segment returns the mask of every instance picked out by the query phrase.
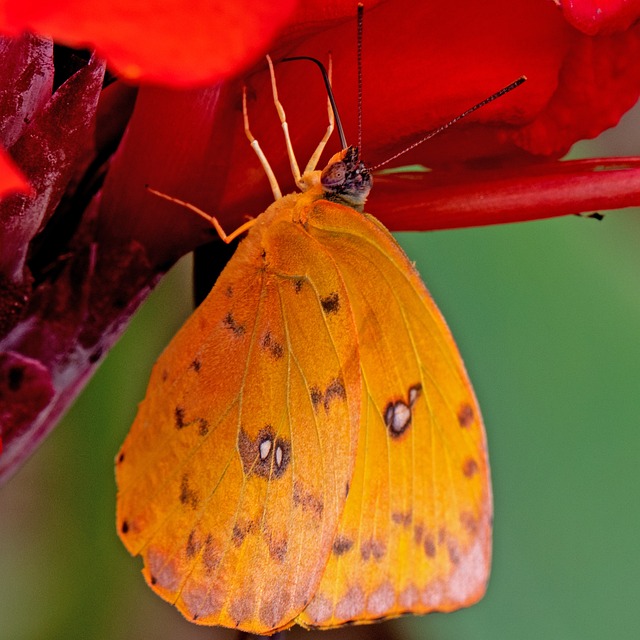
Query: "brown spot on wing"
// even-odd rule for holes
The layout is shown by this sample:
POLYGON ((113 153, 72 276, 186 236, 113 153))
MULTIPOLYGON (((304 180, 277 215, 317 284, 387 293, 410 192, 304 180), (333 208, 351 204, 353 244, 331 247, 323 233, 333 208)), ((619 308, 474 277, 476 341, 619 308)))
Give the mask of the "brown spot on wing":
POLYGON ((475 418, 474 413, 472 406, 467 403, 463 403, 458 412, 457 416, 460 427, 465 428, 470 427, 473 423, 475 418))
POLYGON ((191 530, 187 541, 186 548, 186 554, 189 559, 196 555, 202 546, 201 542, 197 537, 195 530, 191 530))
POLYGON ((274 338, 270 331, 267 331, 263 336, 260 344, 262 349, 268 352, 273 358, 277 360, 283 357, 284 353, 284 349, 282 345, 274 338))
POLYGON ((474 476, 478 471, 479 467, 475 459, 471 458, 467 458, 464 462, 462 468, 463 473, 465 477, 470 478, 474 476))
POLYGON ((230 330, 237 336, 241 336, 245 333, 245 329, 244 325, 237 323, 232 313, 228 312, 223 319, 223 325, 230 330))
POLYGON ((401 512, 397 511, 393 512, 391 516, 393 523, 401 525, 407 527, 411 525, 412 519, 412 513, 410 509, 409 511, 405 512, 401 512))
POLYGON ((336 399, 346 400, 346 391, 343 382, 336 377, 328 386, 324 394, 324 407, 326 412, 328 412, 332 403, 336 399))
POLYGON ((337 313, 340 309, 340 302, 339 295, 337 292, 333 292, 326 297, 321 298, 321 305, 325 314, 329 315, 337 313))
POLYGON ((266 425, 258 434, 255 440, 251 439, 244 429, 240 429, 237 444, 244 471, 247 476, 254 475, 268 479, 279 478, 283 476, 287 469, 291 458, 291 446, 289 441, 276 435, 272 425, 266 425))
POLYGON ((334 541, 332 549, 334 554, 340 556, 345 554, 353 548, 354 542, 353 540, 347 537, 342 535, 338 535, 334 541))
POLYGON ((127 520, 123 520, 121 527, 121 531, 123 534, 127 534, 129 531, 129 525, 127 520))
POLYGON ((315 517, 321 517, 323 512, 324 507, 322 499, 318 497, 310 492, 305 490, 302 484, 299 480, 294 481, 293 500, 294 504, 310 511, 315 517))
POLYGON ((221 556, 221 552, 218 545, 213 538, 211 534, 208 534, 204 543, 204 547, 201 558, 207 572, 211 572, 217 568, 220 562, 221 556))
POLYGON ((265 530, 264 536, 271 558, 280 563, 283 563, 286 557, 288 546, 288 542, 286 538, 277 536, 270 532, 265 530))
POLYGON ((300 278, 294 280, 294 289, 295 293, 299 293, 302 289, 304 283, 304 279, 300 278))
POLYGON ((428 558, 433 558, 436 556, 436 545, 434 537, 431 533, 424 536, 423 545, 424 551, 428 558))
POLYGON ((478 533, 479 525, 478 521, 471 512, 463 511, 460 515, 460 521, 465 530, 467 530, 471 535, 475 535, 478 533))
POLYGON ((195 510, 199 504, 199 498, 197 494, 189 485, 189 481, 188 474, 184 474, 182 477, 181 482, 179 498, 180 501, 183 505, 188 506, 195 510))
POLYGON ((197 373, 199 373, 201 368, 202 363, 201 362, 198 358, 195 358, 191 363, 190 367, 197 373))
POLYGON ((209 424, 207 420, 203 418, 199 418, 197 422, 198 422, 198 434, 201 436, 206 436, 209 431, 209 424))
POLYGON ((372 558, 376 560, 382 559, 386 552, 386 544, 382 541, 371 539, 361 543, 360 551, 362 559, 366 561, 372 558))
POLYGON ((180 406, 176 406, 174 413, 175 423, 175 427, 179 430, 186 426, 185 421, 185 411, 184 407, 180 406))

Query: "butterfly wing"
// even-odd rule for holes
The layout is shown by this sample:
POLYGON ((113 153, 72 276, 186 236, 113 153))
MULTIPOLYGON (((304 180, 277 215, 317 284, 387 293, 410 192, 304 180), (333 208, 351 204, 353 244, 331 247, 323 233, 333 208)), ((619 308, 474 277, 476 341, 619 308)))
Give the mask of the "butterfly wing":
POLYGON ((352 621, 367 621, 412 612, 447 611, 474 603, 484 592, 490 565, 492 501, 484 432, 480 412, 455 343, 443 319, 412 264, 385 228, 374 219, 332 204, 318 203, 309 221, 309 233, 331 254, 343 278, 357 327, 363 380, 363 411, 356 466, 344 512, 325 573, 312 602, 296 621, 306 626, 335 626, 352 621))
POLYGON ((239 248, 208 297, 194 313, 155 364, 146 397, 117 458, 116 472, 118 487, 117 519, 119 534, 129 552, 144 557, 144 576, 156 593, 177 606, 187 618, 198 623, 239 628, 260 634, 289 626, 312 597, 328 559, 346 497, 346 487, 353 473, 359 425, 361 382, 353 317, 336 302, 347 297, 340 275, 326 253, 313 253, 309 237, 291 222, 290 201, 278 203, 276 215, 265 213, 239 248))

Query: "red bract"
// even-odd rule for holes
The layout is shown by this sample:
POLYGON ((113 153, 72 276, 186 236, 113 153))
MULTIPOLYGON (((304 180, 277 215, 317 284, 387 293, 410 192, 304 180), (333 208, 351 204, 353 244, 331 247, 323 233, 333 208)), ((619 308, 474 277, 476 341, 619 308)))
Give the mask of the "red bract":
MULTIPOLYGON (((241 108, 242 84, 248 85, 250 125, 286 191, 294 189, 264 60, 259 59, 252 69, 238 76, 238 66, 265 50, 275 23, 287 15, 289 4, 278 5, 260 43, 244 32, 246 52, 215 66, 227 79, 205 88, 175 89, 203 78, 204 56, 224 54, 225 42, 200 38, 197 24, 211 5, 187 6, 162 39, 157 36, 159 23, 129 21, 140 37, 129 37, 133 57, 81 26, 101 20, 100 34, 110 36, 118 31, 122 15, 109 22, 106 4, 93 16, 87 4, 77 16, 67 5, 72 32, 54 31, 68 42, 92 42, 122 70, 138 64, 141 77, 165 80, 165 87, 143 85, 139 90, 117 81, 101 91, 102 67, 95 58, 51 94, 53 62, 49 41, 26 37, 9 45, 1 106, 5 146, 34 187, 35 197, 8 197, 0 213, 2 252, 0 266, 2 349, 22 371, 11 379, 38 381, 37 415, 25 419, 28 395, 20 385, 9 394, 9 373, 0 382, 1 415, 21 416, 1 425, 5 450, 0 457, 0 475, 13 471, 51 428, 162 272, 180 256, 214 236, 206 223, 189 212, 149 194, 146 184, 214 213, 228 231, 264 210, 272 199, 267 180, 244 135, 241 108), (171 73, 171 42, 178 41, 185 52, 171 73), (215 51, 203 54, 203 44, 215 51)), ((397 164, 421 163, 433 171, 377 176, 368 209, 392 229, 429 229, 515 221, 640 204, 640 158, 574 163, 557 161, 575 141, 614 125, 640 94, 640 28, 626 3, 616 12, 592 13, 601 30, 584 27, 588 3, 559 5, 543 0, 431 3, 390 0, 366 5, 364 50, 363 159, 373 166, 524 73, 530 80, 523 86, 398 160, 397 164)), ((333 54, 334 88, 350 144, 356 144, 356 34, 353 2, 304 2, 269 48, 274 59, 307 54, 325 61, 333 54)), ((286 109, 295 149, 303 166, 327 126, 326 96, 316 68, 304 61, 276 65, 281 100, 286 109)), ((44 25, 41 9, 31 16, 24 7, 20 25, 44 25)), ((246 8, 249 28, 261 11, 246 8)), ((339 148, 333 139, 326 156, 339 148)))

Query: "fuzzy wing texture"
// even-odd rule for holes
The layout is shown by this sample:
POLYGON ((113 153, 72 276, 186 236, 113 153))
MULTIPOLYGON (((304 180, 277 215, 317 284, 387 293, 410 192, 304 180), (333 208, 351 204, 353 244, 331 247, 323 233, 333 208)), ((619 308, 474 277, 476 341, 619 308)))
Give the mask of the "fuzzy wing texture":
POLYGON ((444 320, 412 264, 385 228, 377 220, 334 205, 318 203, 309 220, 309 232, 332 257, 342 275, 357 327, 363 383, 363 407, 356 465, 342 519, 323 578, 312 601, 297 621, 307 627, 333 627, 349 622, 363 622, 410 613, 448 611, 471 604, 483 596, 490 569, 492 501, 484 430, 478 405, 456 346, 444 320))
POLYGON ((204 303, 193 314, 156 363, 144 401, 116 460, 118 490, 117 519, 118 533, 129 551, 144 558, 143 574, 153 590, 196 623, 232 627, 262 634, 290 626, 313 596, 331 552, 355 462, 360 416, 361 382, 355 324, 349 308, 336 302, 348 296, 338 270, 326 253, 315 251, 315 242, 292 221, 287 198, 275 213, 265 213, 243 242, 204 303))

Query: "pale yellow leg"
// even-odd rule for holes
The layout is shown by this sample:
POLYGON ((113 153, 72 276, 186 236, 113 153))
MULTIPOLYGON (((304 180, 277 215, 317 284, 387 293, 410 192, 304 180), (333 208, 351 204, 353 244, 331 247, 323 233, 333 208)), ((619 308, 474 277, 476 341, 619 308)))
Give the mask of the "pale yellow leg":
POLYGON ((215 217, 205 212, 192 204, 168 195, 147 186, 148 191, 166 200, 183 206, 203 218, 212 225, 218 234, 222 241, 228 244, 232 242, 235 238, 249 229, 255 224, 256 219, 251 219, 239 227, 228 236, 215 217))
MULTIPOLYGON (((310 159, 305 169, 305 174, 315 170, 326 145, 334 129, 334 113, 329 99, 327 99, 328 117, 329 123, 326 131, 324 135, 310 159)), ((329 63, 328 74, 330 85, 332 78, 332 57, 329 55, 329 63)))
POLYGON ((286 119, 286 115, 282 105, 279 100, 278 95, 274 69, 272 61, 269 55, 266 56, 270 71, 273 96, 274 103, 280 119, 285 139, 286 146, 291 168, 292 174, 297 185, 301 186, 301 176, 298 164, 295 155, 289 133, 288 126, 286 119))
POLYGON ((275 175, 257 140, 253 136, 249 128, 248 115, 246 100, 246 87, 243 87, 243 107, 244 127, 245 133, 265 172, 270 184, 275 200, 281 199, 282 194, 275 175))

